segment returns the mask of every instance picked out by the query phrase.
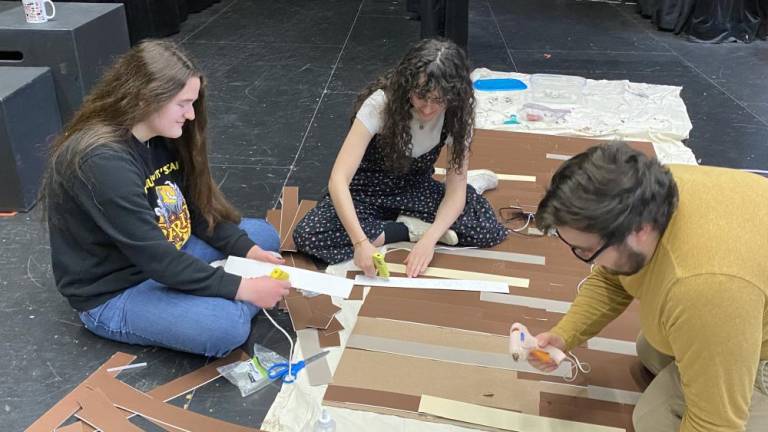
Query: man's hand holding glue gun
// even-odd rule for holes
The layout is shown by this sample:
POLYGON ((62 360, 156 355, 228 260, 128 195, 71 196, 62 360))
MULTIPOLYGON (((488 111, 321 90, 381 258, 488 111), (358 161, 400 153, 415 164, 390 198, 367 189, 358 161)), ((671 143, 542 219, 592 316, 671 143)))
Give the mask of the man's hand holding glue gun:
POLYGON ((542 333, 536 337, 532 336, 527 327, 519 323, 514 323, 510 329, 510 353, 514 361, 527 361, 533 366, 542 371, 549 373, 555 371, 563 360, 567 358, 564 352, 565 344, 562 338, 552 333, 542 333))

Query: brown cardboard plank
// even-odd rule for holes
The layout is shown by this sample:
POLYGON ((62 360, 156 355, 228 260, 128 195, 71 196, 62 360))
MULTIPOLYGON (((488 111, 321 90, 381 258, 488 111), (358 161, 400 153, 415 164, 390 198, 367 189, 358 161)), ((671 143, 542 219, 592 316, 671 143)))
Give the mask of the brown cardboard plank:
MULTIPOLYGON (((157 387, 147 393, 149 395, 155 398, 166 402, 202 386, 218 378, 220 374, 216 368, 238 361, 242 361, 250 358, 243 350, 237 349, 225 357, 216 360, 200 368, 157 387)), ((92 432, 96 430, 80 421, 69 425, 72 429, 62 432, 78 432, 81 430, 85 432, 92 432)), ((135 414, 125 410, 120 410, 128 419, 135 414)), ((172 427, 155 423, 160 427, 169 430, 179 430, 172 427)))
POLYGON ((91 426, 104 431, 115 431, 140 432, 141 430, 126 419, 124 413, 113 406, 106 396, 101 390, 86 386, 78 392, 77 400, 82 409, 77 415, 78 418, 85 419, 91 426))
POLYGON ((420 396, 426 394, 453 400, 538 415, 538 395, 540 391, 548 390, 556 387, 565 394, 578 395, 584 394, 585 389, 574 386, 555 386, 551 384, 516 379, 516 371, 472 366, 398 355, 352 349, 344 349, 344 351, 334 376, 335 385, 420 396))
POLYGON ((286 241, 291 230, 291 226, 295 218, 298 208, 298 187, 284 187, 282 192, 280 225, 279 229, 281 250, 286 241))
POLYGON ((409 395, 405 394, 343 386, 332 384, 327 387, 325 394, 323 398, 323 402, 331 402, 346 403, 379 407, 383 407, 396 410, 414 412, 418 412, 420 400, 420 396, 409 395))
POLYGON ((281 210, 279 209, 268 209, 266 215, 266 220, 279 232, 280 228, 281 210))
POLYGON ((114 405, 135 413, 157 422, 191 432, 215 430, 221 432, 253 432, 257 429, 236 425, 206 416, 171 405, 167 404, 137 390, 132 387, 105 374, 100 373, 95 375, 92 384, 103 391, 114 405))
POLYGON ((295 227, 304 217, 310 210, 316 206, 317 202, 309 200, 302 200, 299 205, 297 210, 289 226, 285 239, 281 243, 281 251, 287 251, 296 252, 297 250, 293 238, 293 232, 295 227))
MULTIPOLYGON (((136 356, 120 352, 117 352, 103 364, 91 375, 58 402, 26 429, 27 432, 49 432, 55 429, 81 408, 77 401, 77 395, 79 390, 90 383, 91 378, 98 373, 105 373, 108 368, 123 366, 130 364, 136 357, 136 356)), ((117 372, 111 374, 117 375, 117 372)))

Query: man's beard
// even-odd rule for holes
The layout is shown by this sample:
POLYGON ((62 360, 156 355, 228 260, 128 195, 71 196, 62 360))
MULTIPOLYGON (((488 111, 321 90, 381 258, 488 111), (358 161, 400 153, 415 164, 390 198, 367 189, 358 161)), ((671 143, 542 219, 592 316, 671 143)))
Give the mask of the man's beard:
POLYGON ((646 255, 634 250, 627 245, 621 245, 621 254, 625 257, 621 267, 617 269, 609 268, 605 269, 611 274, 619 276, 630 276, 637 273, 645 266, 647 259, 646 255))

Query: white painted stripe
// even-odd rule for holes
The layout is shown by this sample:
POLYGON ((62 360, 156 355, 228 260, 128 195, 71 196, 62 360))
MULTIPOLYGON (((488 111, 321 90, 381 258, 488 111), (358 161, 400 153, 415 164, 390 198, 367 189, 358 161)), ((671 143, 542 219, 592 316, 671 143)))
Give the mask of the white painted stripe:
MULTIPOLYGON (((536 176, 525 175, 505 174, 500 174, 496 173, 498 180, 510 181, 527 182, 531 182, 535 183, 537 180, 536 176)), ((435 174, 440 175, 446 175, 446 168, 441 168, 435 167, 435 174)))
POLYGON ((479 300, 489 302, 516 305, 546 310, 550 312, 561 313, 566 313, 570 307, 571 303, 569 302, 531 297, 508 294, 502 294, 490 292, 482 292, 479 300))
POLYGON ((589 398, 603 401, 621 403, 623 404, 636 405, 642 393, 624 390, 588 385, 587 388, 587 394, 589 398))
POLYGON ((633 356, 637 356, 636 344, 633 342, 599 337, 595 337, 587 341, 587 348, 607 352, 629 355, 633 356))
POLYGON ((560 160, 564 161, 568 160, 573 156, 567 155, 557 154, 547 153, 546 156, 547 159, 560 160))

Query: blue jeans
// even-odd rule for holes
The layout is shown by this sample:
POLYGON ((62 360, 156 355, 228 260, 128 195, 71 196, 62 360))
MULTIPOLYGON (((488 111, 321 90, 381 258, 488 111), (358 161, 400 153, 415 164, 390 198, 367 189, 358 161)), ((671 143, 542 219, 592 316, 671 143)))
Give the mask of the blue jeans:
MULTIPOLYGON (((87 330, 102 337, 126 343, 161 347, 213 357, 222 357, 245 342, 251 330, 251 319, 261 310, 250 303, 215 297, 196 296, 168 287, 150 279, 122 292, 105 303, 90 310, 78 313, 87 330)), ((240 226, 256 244, 266 250, 277 251, 279 247, 279 236, 275 229, 263 219, 251 219, 243 218, 240 226)), ((181 250, 208 263, 225 258, 222 253, 195 236, 191 236, 181 250)))

